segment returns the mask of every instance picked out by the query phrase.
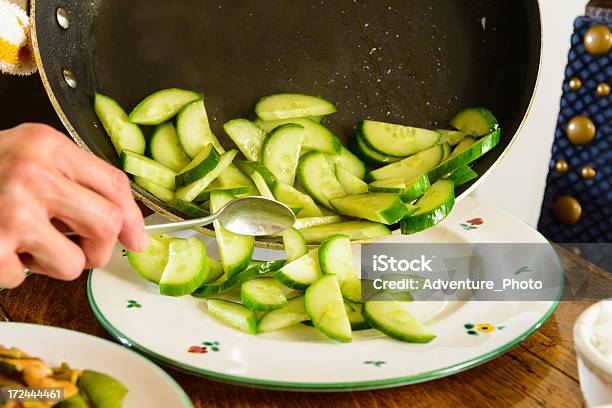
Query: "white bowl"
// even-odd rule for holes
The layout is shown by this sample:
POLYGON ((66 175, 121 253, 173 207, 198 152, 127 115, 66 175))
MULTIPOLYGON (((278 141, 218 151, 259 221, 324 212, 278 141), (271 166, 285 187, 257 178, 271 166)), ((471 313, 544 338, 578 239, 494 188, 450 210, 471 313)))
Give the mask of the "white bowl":
POLYGON ((604 356, 602 352, 593 343, 595 327, 597 325, 600 314, 605 302, 611 302, 611 300, 605 300, 597 303, 591 306, 581 313, 574 326, 574 341, 577 354, 578 366, 581 388, 585 399, 589 407, 600 407, 608 405, 612 405, 612 362, 604 356))

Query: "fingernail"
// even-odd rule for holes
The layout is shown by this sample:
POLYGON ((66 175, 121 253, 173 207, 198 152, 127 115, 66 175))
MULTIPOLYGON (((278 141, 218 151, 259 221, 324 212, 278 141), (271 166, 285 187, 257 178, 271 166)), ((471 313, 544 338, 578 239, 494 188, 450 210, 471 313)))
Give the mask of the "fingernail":
POLYGON ((149 238, 147 234, 143 232, 140 239, 140 251, 145 251, 147 248, 149 244, 149 238))

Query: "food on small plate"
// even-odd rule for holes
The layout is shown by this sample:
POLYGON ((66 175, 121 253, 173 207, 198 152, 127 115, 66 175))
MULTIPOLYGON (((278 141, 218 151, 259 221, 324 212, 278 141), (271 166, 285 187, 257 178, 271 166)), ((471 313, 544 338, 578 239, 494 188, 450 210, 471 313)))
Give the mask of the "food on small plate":
POLYGON ((128 391, 125 386, 109 375, 95 371, 72 368, 66 363, 58 367, 51 367, 40 358, 28 355, 23 351, 15 347, 9 348, 0 344, 0 387, 19 388, 58 388, 63 390, 63 400, 58 402, 29 402, 22 404, 16 401, 8 402, 3 406, 7 408, 24 408, 28 407, 45 408, 49 407, 62 408, 121 408, 124 399, 128 391))
MULTIPOLYGON (((208 215, 208 201, 216 190, 233 196, 258 195, 277 200, 289 206, 298 218, 295 225, 309 244, 319 243, 336 234, 346 234, 351 240, 370 239, 390 234, 389 225, 399 225, 403 234, 413 234, 436 225, 448 215, 454 203, 454 189, 478 177, 470 165, 498 144, 501 130, 495 117, 487 108, 473 107, 460 111, 449 120, 450 129, 425 129, 407 125, 368 120, 360 121, 347 147, 342 145, 339 138, 320 121, 337 110, 335 104, 321 97, 294 93, 282 93, 262 97, 255 107, 255 120, 237 118, 223 124, 223 129, 237 148, 226 151, 212 130, 202 93, 174 88, 160 90, 146 97, 128 114, 110 97, 97 93, 94 102, 96 113, 120 156, 123 170, 132 176, 136 184, 188 219, 208 215), (148 139, 144 137, 140 125, 155 125, 148 139)), ((238 259, 229 260, 230 252, 224 250, 223 263, 235 263, 236 273, 244 269, 245 263, 238 259)), ((227 238, 217 236, 219 242, 228 242, 227 238)))

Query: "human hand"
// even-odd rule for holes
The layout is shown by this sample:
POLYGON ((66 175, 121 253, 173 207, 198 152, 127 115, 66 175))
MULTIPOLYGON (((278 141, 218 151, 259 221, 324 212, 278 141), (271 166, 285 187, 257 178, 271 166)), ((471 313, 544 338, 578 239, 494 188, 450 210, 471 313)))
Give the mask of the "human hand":
POLYGON ((64 135, 51 127, 38 124, 24 124, 17 127, 0 132, 0 287, 12 288, 17 286, 25 279, 24 268, 28 268, 33 272, 64 280, 72 280, 79 276, 83 269, 104 266, 109 260, 117 238, 129 249, 135 251, 144 250, 148 243, 142 215, 132 196, 128 177, 120 170, 93 155, 81 150, 64 135), (57 229, 56 225, 64 225, 80 237, 76 244, 57 229))

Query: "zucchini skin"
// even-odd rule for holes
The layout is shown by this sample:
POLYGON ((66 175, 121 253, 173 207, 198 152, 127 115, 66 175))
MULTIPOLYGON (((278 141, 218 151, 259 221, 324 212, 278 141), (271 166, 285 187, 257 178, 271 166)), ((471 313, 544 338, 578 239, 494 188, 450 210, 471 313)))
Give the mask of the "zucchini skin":
POLYGON ((488 135, 478 140, 466 150, 447 160, 441 163, 430 171, 427 174, 431 183, 435 182, 439 179, 449 175, 456 170, 471 163, 485 154, 495 147, 499 142, 501 133, 501 129, 497 129, 488 135))
POLYGON ((368 148, 377 153, 386 156, 403 158, 418 153, 431 147, 439 141, 440 135, 438 132, 426 129, 390 123, 367 120, 361 120, 357 126, 359 135, 361 139, 368 148), (397 152, 385 151, 380 146, 376 146, 375 142, 383 136, 379 135, 368 135, 366 128, 367 125, 373 126, 383 125, 406 129, 406 131, 413 132, 413 138, 408 140, 397 140, 395 146, 402 145, 402 141, 407 144, 412 141, 415 146, 402 152, 397 152), (423 139, 427 142, 423 144, 423 139))
POLYGON ((240 285, 245 281, 257 278, 269 273, 276 271, 281 268, 286 264, 286 260, 274 260, 265 262, 247 269, 233 276, 226 281, 221 283, 203 284, 192 293, 192 296, 201 298, 205 298, 226 292, 240 285))
MULTIPOLYGON (((429 228, 439 223, 449 215, 453 207, 455 201, 454 186, 451 181, 442 180, 437 183, 451 183, 450 194, 447 198, 436 207, 430 210, 406 217, 400 221, 400 225, 402 234, 407 235, 413 234, 429 228)), ((419 201, 417 201, 416 206, 419 206, 419 201)))
POLYGON ((366 164, 374 166, 381 166, 396 162, 401 160, 401 157, 394 157, 381 154, 372 150, 363 142, 362 137, 359 132, 349 139, 348 144, 349 150, 362 160, 366 164))

